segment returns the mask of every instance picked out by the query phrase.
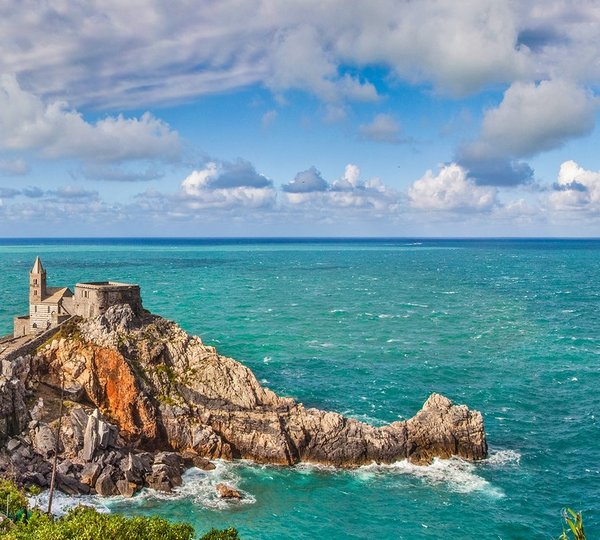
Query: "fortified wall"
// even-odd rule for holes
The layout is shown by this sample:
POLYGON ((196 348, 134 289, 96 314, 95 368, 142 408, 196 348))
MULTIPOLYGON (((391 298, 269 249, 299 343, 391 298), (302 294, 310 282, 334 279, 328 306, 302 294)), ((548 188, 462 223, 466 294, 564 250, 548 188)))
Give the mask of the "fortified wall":
POLYGON ((77 283, 75 287, 74 302, 74 315, 85 317, 95 317, 104 313, 110 306, 118 304, 128 304, 132 307, 133 311, 139 314, 143 310, 142 305, 140 289, 138 285, 107 281, 103 282, 77 283))

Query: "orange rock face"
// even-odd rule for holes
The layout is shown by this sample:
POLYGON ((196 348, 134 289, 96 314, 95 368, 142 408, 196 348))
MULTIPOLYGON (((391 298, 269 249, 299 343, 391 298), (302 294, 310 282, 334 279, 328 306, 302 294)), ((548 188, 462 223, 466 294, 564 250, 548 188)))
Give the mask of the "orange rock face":
POLYGON ((95 382, 86 389, 97 406, 104 410, 107 415, 119 425, 122 436, 132 442, 137 439, 145 447, 158 445, 161 441, 161 436, 157 419, 157 408, 142 391, 132 370, 123 356, 116 350, 104 348, 96 348, 91 355, 91 369, 95 376, 91 379, 95 382))

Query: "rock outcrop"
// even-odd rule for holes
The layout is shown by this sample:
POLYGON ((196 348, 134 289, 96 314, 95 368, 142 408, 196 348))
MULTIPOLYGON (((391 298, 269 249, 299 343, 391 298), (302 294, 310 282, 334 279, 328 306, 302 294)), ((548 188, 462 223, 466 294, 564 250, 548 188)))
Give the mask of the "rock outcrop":
MULTIPOLYGON (((81 390, 68 398, 80 400, 65 416, 59 448, 62 463, 69 460, 62 473, 65 478, 73 477, 78 484, 62 479, 65 489, 92 490, 104 495, 121 494, 129 497, 144 485, 167 491, 178 485, 185 467, 195 465, 210 467, 209 458, 246 458, 256 462, 286 465, 307 462, 346 467, 354 467, 373 462, 388 463, 404 459, 420 464, 427 464, 435 457, 447 458, 453 455, 472 460, 483 459, 488 451, 481 413, 457 406, 441 395, 433 393, 413 419, 377 428, 339 414, 305 407, 292 399, 278 396, 260 384, 248 368, 203 344, 198 337, 190 336, 174 323, 148 313, 140 318, 127 305, 112 307, 98 319, 73 321, 51 342, 40 348, 32 359, 28 378, 32 391, 43 383, 56 390, 62 385, 81 390)), ((21 434, 21 445, 44 461, 53 454, 56 441, 49 424, 33 420, 27 434, 21 434)), ((11 407, 2 392, 9 382, 0 380, 0 409, 10 409, 6 426, 0 426, 0 432, 10 435, 20 434, 28 422, 23 416, 24 394, 10 394, 11 407)), ((51 416, 45 397, 43 404, 44 414, 51 416)), ((46 483, 47 475, 42 471, 40 475, 46 483)), ((25 384, 13 375, 12 380, 25 384)))

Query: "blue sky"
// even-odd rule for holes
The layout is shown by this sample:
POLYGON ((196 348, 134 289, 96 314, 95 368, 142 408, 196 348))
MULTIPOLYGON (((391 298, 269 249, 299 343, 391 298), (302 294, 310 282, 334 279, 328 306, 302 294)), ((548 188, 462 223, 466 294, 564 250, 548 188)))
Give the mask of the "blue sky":
POLYGON ((399 0, 360 1, 354 0, 244 0, 159 2, 150 0, 77 2, 24 0, 4 3, 0 8, 0 236, 600 236, 600 155, 598 126, 600 67, 600 6, 597 1, 399 0))

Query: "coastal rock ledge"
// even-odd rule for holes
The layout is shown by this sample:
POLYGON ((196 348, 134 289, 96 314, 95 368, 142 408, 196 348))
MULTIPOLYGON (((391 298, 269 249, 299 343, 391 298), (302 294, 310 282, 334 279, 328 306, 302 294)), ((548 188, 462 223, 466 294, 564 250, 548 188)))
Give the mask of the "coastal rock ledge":
MULTIPOLYGON (((219 355, 214 347, 204 345, 199 337, 191 336, 173 322, 146 312, 138 317, 128 305, 116 305, 96 319, 72 319, 34 353, 18 358, 19 373, 5 373, 0 384, 0 403, 5 420, 0 426, 0 469, 33 466, 36 459, 47 462, 57 446, 59 450, 63 486, 74 491, 131 494, 145 484, 167 491, 179 482, 182 469, 215 458, 244 458, 260 463, 287 465, 306 462, 350 468, 372 463, 390 463, 405 459, 417 464, 429 464, 433 458, 457 456, 471 461, 486 458, 487 446, 482 415, 463 405, 458 406, 442 395, 432 394, 413 418, 378 428, 335 413, 306 407, 290 398, 281 397, 261 386, 250 369, 232 359, 219 355), (68 398, 60 441, 56 443, 54 431, 63 379, 68 398), (24 406, 25 402, 33 405, 29 413, 24 406)), ((43 486, 48 468, 37 463, 35 471, 20 471, 43 486)))

